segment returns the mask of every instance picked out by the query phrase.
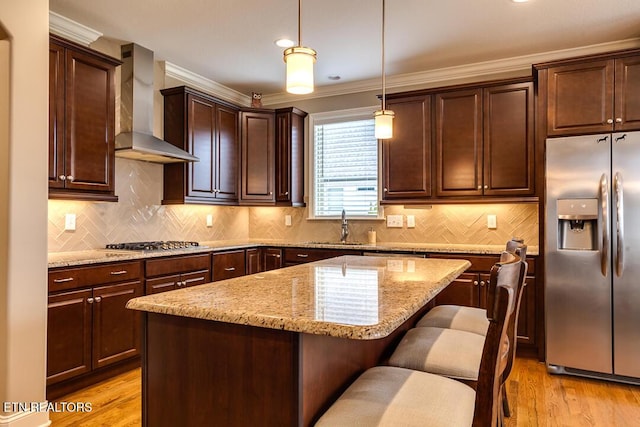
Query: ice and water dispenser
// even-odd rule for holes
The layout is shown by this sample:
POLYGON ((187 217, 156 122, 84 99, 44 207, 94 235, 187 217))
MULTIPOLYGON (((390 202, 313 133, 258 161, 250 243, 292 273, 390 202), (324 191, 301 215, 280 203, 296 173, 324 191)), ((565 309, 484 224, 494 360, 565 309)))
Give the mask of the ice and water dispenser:
POLYGON ((559 249, 578 250, 598 250, 597 234, 598 208, 598 199, 558 199, 557 204, 558 228, 558 239, 559 249))

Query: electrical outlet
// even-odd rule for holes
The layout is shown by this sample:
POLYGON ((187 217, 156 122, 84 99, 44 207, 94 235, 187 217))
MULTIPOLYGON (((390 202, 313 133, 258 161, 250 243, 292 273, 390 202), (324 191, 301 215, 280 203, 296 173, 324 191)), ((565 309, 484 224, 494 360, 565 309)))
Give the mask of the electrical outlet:
POLYGON ((76 230, 76 215, 73 213, 68 213, 66 214, 65 215, 65 225, 64 227, 65 231, 72 231, 76 230))
POLYGON ((291 215, 285 215, 285 226, 292 226, 292 220, 291 215))
POLYGON ((402 228, 403 224, 403 216, 401 215, 387 215, 386 219, 387 221, 387 227, 390 228, 402 228))
POLYGON ((416 224, 415 223, 415 216, 413 215, 407 215, 407 228, 415 228, 416 224))
POLYGON ((497 219, 496 215, 487 215, 487 227, 490 229, 496 229, 497 227, 497 219))
POLYGON ((213 225, 213 215, 211 214, 207 214, 206 217, 206 227, 212 227, 213 225))

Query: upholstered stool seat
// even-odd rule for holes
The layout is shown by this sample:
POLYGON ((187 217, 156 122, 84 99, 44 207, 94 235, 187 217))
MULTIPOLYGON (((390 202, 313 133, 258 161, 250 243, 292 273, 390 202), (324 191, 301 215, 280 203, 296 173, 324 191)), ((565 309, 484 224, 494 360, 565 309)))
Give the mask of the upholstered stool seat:
POLYGON ((477 381, 485 340, 485 336, 470 332, 444 328, 424 327, 409 329, 389 359, 389 365, 399 367, 423 371, 465 381, 477 381))
POLYGON ((321 417, 316 426, 338 427, 343 426, 389 426, 444 427, 471 426, 474 414, 475 392, 471 387, 451 379, 423 372, 387 366, 371 368, 363 373, 344 393, 336 403, 321 417))
POLYGON ((433 308, 424 316, 420 320, 415 327, 428 327, 447 328, 457 330, 470 332, 484 336, 486 336, 489 324, 487 317, 486 309, 480 308, 455 305, 441 305, 433 308))

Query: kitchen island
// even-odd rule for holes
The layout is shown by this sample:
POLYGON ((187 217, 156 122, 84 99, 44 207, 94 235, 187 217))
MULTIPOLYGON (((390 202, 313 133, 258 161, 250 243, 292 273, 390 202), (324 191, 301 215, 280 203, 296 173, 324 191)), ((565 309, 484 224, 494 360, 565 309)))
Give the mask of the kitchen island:
POLYGON ((336 258, 134 299, 126 307, 143 311, 143 424, 147 426, 254 425, 292 426, 312 424, 340 393, 365 369, 383 362, 402 335, 427 309, 432 298, 471 265, 465 260, 344 256, 336 258))

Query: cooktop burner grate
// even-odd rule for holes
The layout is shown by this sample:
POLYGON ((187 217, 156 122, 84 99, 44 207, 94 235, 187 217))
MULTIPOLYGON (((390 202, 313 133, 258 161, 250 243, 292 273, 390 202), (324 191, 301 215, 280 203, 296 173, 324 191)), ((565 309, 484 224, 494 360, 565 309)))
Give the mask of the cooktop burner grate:
POLYGON ((190 241, 150 241, 148 242, 135 242, 121 243, 107 244, 105 249, 128 250, 132 250, 156 251, 176 249, 186 249, 199 247, 199 243, 190 241))

